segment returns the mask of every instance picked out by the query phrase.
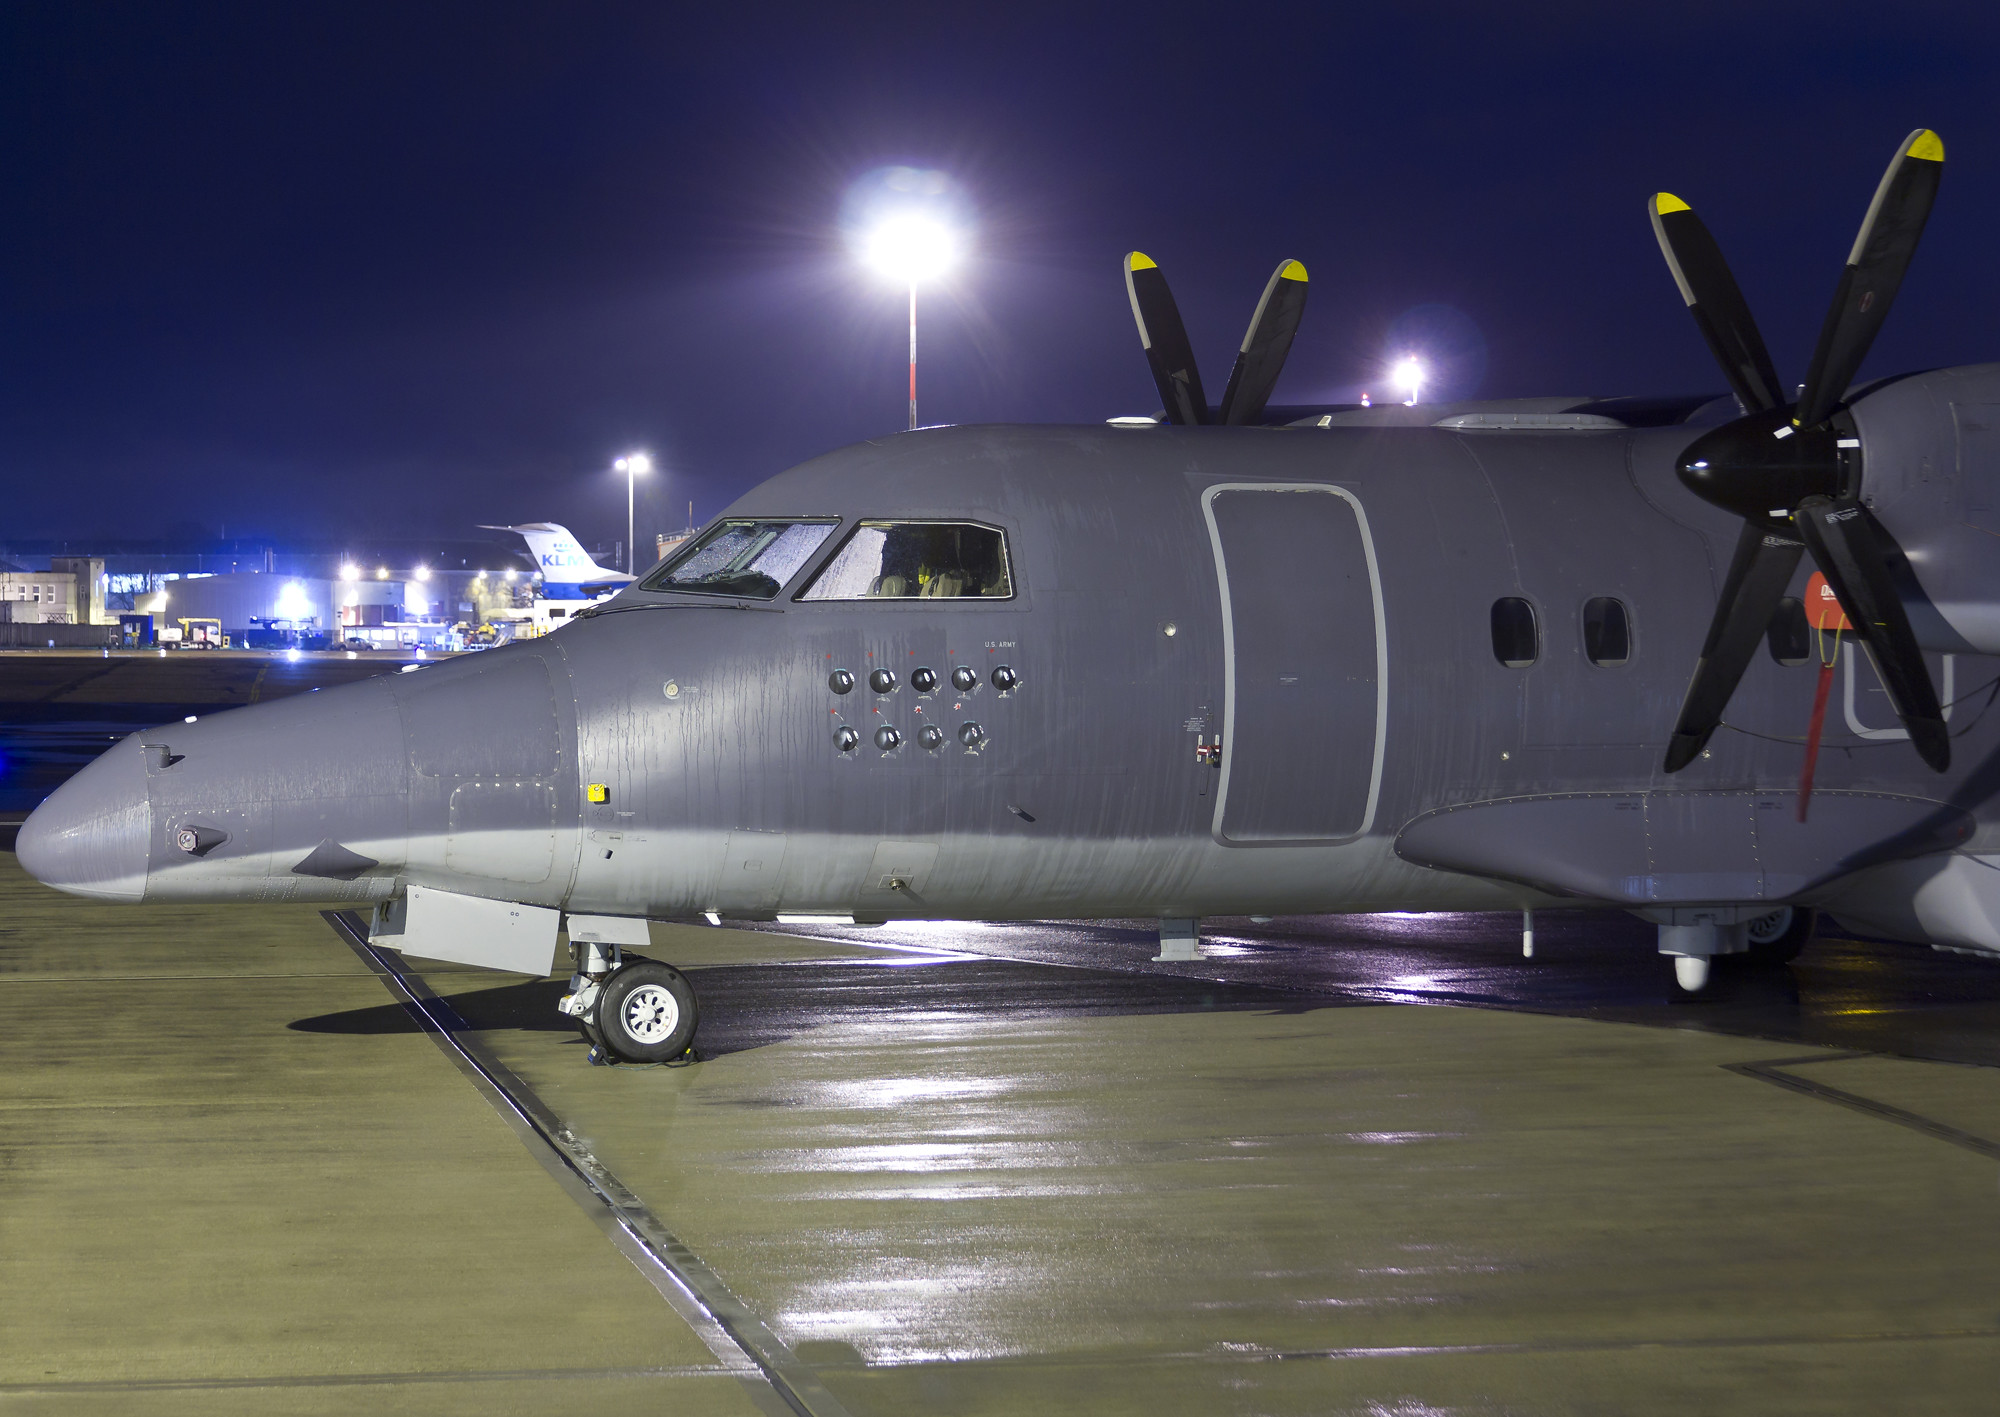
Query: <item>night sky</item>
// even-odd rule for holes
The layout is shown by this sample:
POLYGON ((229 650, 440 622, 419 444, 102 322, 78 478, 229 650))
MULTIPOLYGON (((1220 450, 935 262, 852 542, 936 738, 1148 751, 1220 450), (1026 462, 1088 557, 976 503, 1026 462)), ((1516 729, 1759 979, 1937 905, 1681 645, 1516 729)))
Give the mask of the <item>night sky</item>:
POLYGON ((16 4, 0 9, 0 169, 7 190, 0 262, 0 536, 461 537, 481 522, 558 519, 592 542, 624 536, 623 450, 649 448, 663 470, 641 488, 641 540, 813 454, 903 425, 903 296, 858 266, 840 224, 847 193, 886 165, 946 171, 977 221, 972 256, 920 314, 924 422, 1089 421, 1158 407, 1121 285, 1121 255, 1143 248, 1168 272, 1216 396, 1261 286, 1281 257, 1308 265, 1312 299, 1277 401, 1349 400, 1412 338, 1449 357, 1439 395, 1679 393, 1722 388, 1654 246, 1643 202, 1662 187, 1689 199, 1722 241, 1787 381, 1797 381, 1864 207, 1895 146, 1912 127, 1935 127, 1948 145, 1943 188, 1919 257, 1864 374, 2000 358, 2000 6, 1974 5, 1341 6, 699 6, 591 4, 16 4))

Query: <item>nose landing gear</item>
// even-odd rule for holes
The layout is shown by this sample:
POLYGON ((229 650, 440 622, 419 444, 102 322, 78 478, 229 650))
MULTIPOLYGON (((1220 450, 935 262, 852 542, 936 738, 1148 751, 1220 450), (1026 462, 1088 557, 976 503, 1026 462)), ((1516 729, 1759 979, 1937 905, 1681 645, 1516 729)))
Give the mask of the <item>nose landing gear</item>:
POLYGON ((618 945, 579 940, 570 944, 575 967, 570 992, 559 1004, 560 1011, 576 1019, 591 1048, 591 1062, 663 1063, 687 1056, 698 1024, 698 1007, 692 986, 681 972, 659 961, 624 954, 618 945))

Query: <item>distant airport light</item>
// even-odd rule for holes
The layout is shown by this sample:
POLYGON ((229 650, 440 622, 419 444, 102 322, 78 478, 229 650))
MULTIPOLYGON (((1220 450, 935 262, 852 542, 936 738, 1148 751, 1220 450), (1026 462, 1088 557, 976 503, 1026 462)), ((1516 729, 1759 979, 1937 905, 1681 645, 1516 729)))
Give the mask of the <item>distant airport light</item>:
POLYGON ((361 574, 358 566, 350 563, 342 565, 339 574, 341 579, 345 581, 355 581, 359 579, 361 574))
POLYGON ((303 585, 293 580, 283 587, 276 601, 275 610, 278 618, 297 621, 310 617, 313 612, 313 604, 303 585))
POLYGON ((614 466, 617 470, 626 472, 628 481, 628 535, 626 541, 627 575, 632 574, 634 569, 634 481, 636 476, 648 474, 653 469, 650 457, 646 452, 635 452, 616 459, 614 466))
POLYGON ((1425 370, 1421 361, 1413 357, 1408 357, 1399 361, 1391 370, 1390 377, 1393 383, 1408 390, 1407 406, 1413 406, 1417 404, 1421 387, 1425 376, 1425 370))

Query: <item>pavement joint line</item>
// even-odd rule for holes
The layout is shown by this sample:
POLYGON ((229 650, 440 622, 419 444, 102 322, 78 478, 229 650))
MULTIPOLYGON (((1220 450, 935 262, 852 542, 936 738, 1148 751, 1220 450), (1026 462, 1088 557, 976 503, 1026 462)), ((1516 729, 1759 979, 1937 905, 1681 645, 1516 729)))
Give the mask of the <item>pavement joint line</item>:
POLYGON ((731 1372, 741 1379, 754 1402, 767 1412, 805 1417, 851 1417, 843 1405, 739 1297, 588 1150, 526 1084, 473 1037, 475 1031, 417 974, 407 969, 394 952, 370 945, 363 924, 353 913, 328 910, 321 916, 392 992, 402 996, 405 1008, 487 1099, 549 1171, 731 1372))
POLYGON ((1727 1071, 1750 1077, 1899 1125, 1991 1159, 2000 1160, 2000 1144, 1917 1113, 1781 1070, 1791 1067, 1891 1056, 1867 1051, 1842 1051, 1720 1065, 1727 1071))
POLYGON ((0 974, 0 985, 20 983, 74 983, 80 980, 111 982, 202 982, 313 979, 350 979, 358 982, 371 981, 372 976, 335 972, 303 972, 280 974, 137 975, 110 973, 85 975, 71 974, 0 974))
POLYGON ((62 1394, 173 1391, 286 1389, 461 1384, 484 1382, 646 1380, 735 1377, 730 1370, 706 1366, 686 1365, 671 1367, 533 1369, 384 1373, 279 1375, 235 1378, 156 1378, 23 1381, 0 1382, 0 1395, 62 1394))

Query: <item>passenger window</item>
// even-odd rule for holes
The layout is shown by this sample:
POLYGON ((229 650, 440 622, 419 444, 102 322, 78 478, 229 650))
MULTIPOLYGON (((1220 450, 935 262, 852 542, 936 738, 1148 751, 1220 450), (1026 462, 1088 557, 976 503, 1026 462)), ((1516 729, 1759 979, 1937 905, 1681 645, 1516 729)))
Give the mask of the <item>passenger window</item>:
POLYGON ((718 524, 642 583, 644 590, 702 593, 771 600, 837 526, 836 519, 812 520, 731 519, 718 524))
POLYGON ((1533 608, 1527 600, 1517 597, 1504 597, 1494 602, 1491 614, 1491 630, 1494 655, 1499 662, 1508 668, 1525 668, 1535 663, 1539 655, 1537 630, 1533 608))
POLYGON ((1813 654, 1810 626, 1801 600, 1787 597, 1780 601, 1768 628, 1767 641, 1771 656, 1779 665, 1791 667, 1805 663, 1813 654))
POLYGON ((1620 600, 1608 597, 1596 597, 1586 601, 1583 610, 1583 630, 1586 656, 1591 663, 1602 666, 1614 666, 1626 664, 1630 657, 1630 631, 1626 608, 1620 600))
POLYGON ((999 529, 968 523, 869 520, 862 523, 798 598, 805 601, 934 598, 1008 598, 1013 592, 1004 535, 999 529))

